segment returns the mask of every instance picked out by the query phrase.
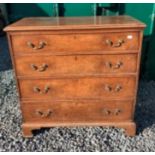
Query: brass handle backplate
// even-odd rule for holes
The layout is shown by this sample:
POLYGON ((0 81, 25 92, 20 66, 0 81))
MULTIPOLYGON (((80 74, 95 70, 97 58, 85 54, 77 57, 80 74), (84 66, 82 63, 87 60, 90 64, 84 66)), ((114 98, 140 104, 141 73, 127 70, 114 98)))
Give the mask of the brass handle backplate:
POLYGON ((122 45, 125 41, 122 39, 120 39, 115 43, 112 41, 108 39, 104 42, 109 46, 112 47, 116 48, 114 47, 118 47, 122 46, 122 45))
POLYGON ((36 45, 30 41, 27 42, 28 47, 32 48, 34 50, 38 50, 44 48, 46 44, 46 42, 42 41, 40 41, 38 45, 36 45))
POLYGON ((104 108, 103 110, 102 108, 102 113, 106 116, 116 115, 117 117, 121 112, 122 114, 122 110, 118 109, 114 109, 110 110, 106 108, 104 108))
POLYGON ((50 88, 49 86, 45 86, 45 87, 42 91, 39 87, 35 86, 34 85, 33 90, 36 94, 37 93, 43 94, 47 94, 50 88))
POLYGON ((48 65, 44 63, 45 64, 43 64, 39 66, 38 66, 34 64, 29 65, 31 66, 32 70, 41 72, 45 71, 48 67, 48 65))
POLYGON ((110 63, 112 62, 107 62, 105 63, 106 67, 113 69, 119 69, 123 64, 123 62, 119 61, 115 64, 110 63))
POLYGON ((40 110, 36 110, 36 114, 41 117, 44 118, 50 117, 52 113, 53 112, 49 109, 46 111, 40 110))

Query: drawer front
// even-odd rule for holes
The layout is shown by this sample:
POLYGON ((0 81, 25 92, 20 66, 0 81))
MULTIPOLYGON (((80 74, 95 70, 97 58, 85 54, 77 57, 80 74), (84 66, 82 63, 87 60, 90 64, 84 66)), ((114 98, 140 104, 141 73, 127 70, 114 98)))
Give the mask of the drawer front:
POLYGON ((84 99, 105 98, 123 98, 128 97, 126 98, 131 98, 134 96, 135 92, 135 78, 133 77, 128 77, 117 78, 119 77, 114 78, 110 77, 106 78, 100 78, 102 77, 96 78, 86 77, 84 78, 63 79, 57 79, 29 80, 19 80, 19 84, 22 98, 35 99, 72 99, 79 98, 84 99))
POLYGON ((70 122, 80 123, 85 122, 89 123, 94 122, 105 121, 103 122, 110 121, 118 121, 122 120, 122 121, 126 120, 130 120, 132 117, 132 109, 133 101, 101 101, 103 102, 95 101, 63 101, 61 102, 51 102, 53 103, 40 102, 34 103, 36 102, 23 103, 22 105, 22 109, 24 117, 24 121, 27 122, 33 122, 37 123, 37 121, 40 122, 50 122, 61 123, 70 122))
POLYGON ((135 54, 127 54, 125 55, 87 55, 67 56, 24 56, 16 57, 15 61, 16 65, 17 73, 18 76, 32 76, 36 77, 41 76, 46 76, 67 75, 77 75, 94 74, 115 73, 135 73, 137 70, 137 55, 135 54))
POLYGON ((113 51, 132 50, 136 50, 138 49, 139 37, 138 32, 134 32, 116 33, 112 32, 114 33, 93 34, 72 34, 42 35, 28 35, 27 33, 24 35, 14 35, 12 38, 12 43, 13 43, 12 47, 14 52, 19 53, 43 53, 48 52, 46 53, 63 52, 86 52, 107 51, 113 51))

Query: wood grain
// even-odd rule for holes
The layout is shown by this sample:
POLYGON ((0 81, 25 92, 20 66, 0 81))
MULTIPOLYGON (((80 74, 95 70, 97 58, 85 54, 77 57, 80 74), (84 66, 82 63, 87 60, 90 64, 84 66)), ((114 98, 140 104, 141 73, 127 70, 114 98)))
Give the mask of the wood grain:
POLYGON ((65 101, 59 102, 30 102, 24 102, 22 108, 23 108, 24 122, 45 123, 49 122, 52 123, 57 123, 55 122, 63 123, 67 122, 74 123, 80 123, 105 122, 109 122, 115 121, 117 122, 122 121, 131 120, 132 102, 133 101, 101 101, 95 101, 89 100, 87 101, 69 101, 63 102, 65 101), (43 114, 39 113, 37 112, 42 112, 43 114))
POLYGON ((139 40, 139 36, 137 32, 128 32, 124 33, 118 32, 98 34, 99 33, 93 34, 67 34, 47 35, 31 35, 30 36, 28 32, 23 35, 15 35, 12 37, 13 47, 12 45, 13 50, 16 54, 21 53, 35 53, 35 54, 47 52, 47 53, 62 52, 66 52, 64 51, 71 52, 77 52, 77 53, 81 51, 85 52, 89 52, 104 51, 123 51, 125 54, 126 50, 138 50, 139 44, 138 46, 139 40), (29 46, 28 47, 28 43, 32 43, 35 47, 39 47, 39 46, 41 42, 45 43, 45 45, 41 48, 36 49, 29 46), (118 46, 118 44, 121 39, 124 42, 118 46), (112 45, 107 44, 107 40, 111 41, 112 45))
POLYGON ((62 126, 83 126, 85 125, 112 126, 124 128, 128 135, 134 136, 136 132, 136 125, 134 122, 134 115, 138 85, 143 30, 146 25, 139 21, 129 16, 113 16, 107 17, 63 17, 57 18, 51 17, 45 18, 41 17, 29 18, 25 18, 14 23, 8 26, 4 29, 7 33, 9 43, 9 47, 15 74, 23 118, 22 128, 24 137, 33 137, 32 131, 43 127, 62 126))
POLYGON ((22 31, 27 30, 25 31, 48 30, 52 30, 71 29, 91 29, 107 28, 111 29, 122 28, 144 28, 146 25, 143 23, 132 17, 128 16, 94 16, 90 17, 33 17, 21 19, 21 20, 14 23, 4 29, 6 31, 22 31))
POLYGON ((98 98, 96 99, 105 98, 111 98, 109 99, 116 98, 120 98, 118 99, 127 98, 133 98, 135 93, 135 82, 136 82, 134 77, 122 78, 115 78, 111 77, 107 78, 93 78, 85 77, 87 78, 83 78, 69 79, 70 78, 64 79, 58 79, 30 80, 20 80, 19 83, 20 88, 21 92, 21 98, 36 99, 43 99, 41 100, 50 99, 74 99, 78 98, 85 99, 93 99, 98 98), (34 90, 37 87, 40 91, 38 92, 34 90), (48 86, 49 89, 45 94, 45 90, 48 86))
POLYGON ((137 71, 137 54, 128 54, 124 55, 80 55, 60 56, 44 56, 40 55, 36 56, 22 56, 16 57, 15 61, 17 73, 17 76, 22 77, 44 77, 59 76, 57 77, 64 76, 70 76, 77 75, 75 76, 82 75, 89 75, 100 74, 98 75, 107 74, 112 74, 114 75, 118 73, 136 73, 137 71))

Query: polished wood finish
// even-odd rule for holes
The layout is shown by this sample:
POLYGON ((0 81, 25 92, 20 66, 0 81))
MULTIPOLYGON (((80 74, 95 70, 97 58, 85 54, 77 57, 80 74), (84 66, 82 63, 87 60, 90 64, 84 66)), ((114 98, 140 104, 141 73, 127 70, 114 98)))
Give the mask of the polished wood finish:
POLYGON ((104 74, 108 74, 125 73, 136 73, 137 71, 137 54, 128 54, 124 55, 117 54, 119 55, 80 55, 60 56, 44 56, 40 55, 34 56, 20 57, 16 57, 15 62, 17 71, 17 75, 19 78, 22 77, 35 77, 35 78, 44 76, 45 77, 65 76, 84 75, 104 74))
POLYGON ((4 29, 6 31, 26 31, 47 30, 60 30, 65 29, 69 30, 76 29, 93 29, 98 28, 103 29, 103 28, 107 29, 126 28, 133 29, 131 28, 136 28, 141 29, 145 27, 145 24, 144 24, 136 19, 133 18, 129 16, 97 16, 99 17, 94 16, 91 17, 47 17, 35 17, 25 18, 12 24, 4 29))
POLYGON ((134 122, 134 113, 138 83, 139 67, 140 61, 143 30, 146 25, 131 17, 127 16, 113 16, 109 17, 93 17, 41 18, 25 18, 4 28, 7 33, 9 42, 9 46, 12 60, 15 71, 17 86, 21 103, 21 108, 23 116, 23 125, 22 123, 23 135, 26 137, 32 137, 32 130, 44 127, 59 126, 74 126, 87 125, 112 126, 124 128, 127 134, 131 136, 135 135, 136 130, 136 126, 134 122))
POLYGON ((23 107, 22 105, 23 110, 24 120, 25 122, 40 123, 38 122, 45 123, 58 123, 56 122, 63 123, 67 122, 70 123, 78 123, 82 122, 83 124, 84 122, 87 124, 95 122, 109 122, 117 121, 115 122, 126 121, 131 120, 132 102, 132 100, 118 101, 107 101, 85 100, 79 101, 67 100, 69 101, 65 101, 41 102, 23 102, 23 107))
POLYGON ((40 99, 44 100, 46 99, 50 99, 48 100, 55 99, 75 99, 79 98, 86 99, 101 99, 105 98, 110 99, 131 98, 134 96, 135 92, 135 78, 133 77, 127 77, 129 78, 123 77, 116 77, 100 78, 102 77, 96 78, 86 77, 84 78, 76 78, 68 79, 70 78, 64 79, 56 79, 48 80, 50 79, 39 80, 20 80, 19 83, 19 87, 21 91, 21 98, 24 99, 35 99, 33 100, 40 99))
POLYGON ((20 35, 14 36, 12 37, 13 47, 12 45, 13 50, 16 54, 20 52, 21 53, 33 53, 35 52, 42 53, 49 52, 47 53, 58 52, 66 52, 64 51, 73 52, 80 52, 82 51, 88 53, 86 52, 93 51, 116 51, 116 53, 119 49, 121 51, 126 52, 126 50, 137 50, 139 46, 138 47, 138 43, 139 37, 138 32, 122 32, 124 33, 119 32, 116 32, 112 33, 103 33, 99 34, 99 33, 94 34, 90 33, 84 34, 68 34, 40 35, 32 35, 27 33, 24 35, 20 35), (76 45, 80 45, 81 46, 76 46, 76 45))

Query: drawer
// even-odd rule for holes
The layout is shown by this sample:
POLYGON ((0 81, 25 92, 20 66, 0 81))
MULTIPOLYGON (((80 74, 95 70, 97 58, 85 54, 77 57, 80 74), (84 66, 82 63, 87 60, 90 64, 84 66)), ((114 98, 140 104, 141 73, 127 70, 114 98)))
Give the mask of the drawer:
POLYGON ((74 75, 96 74, 113 73, 136 73, 137 69, 137 54, 125 54, 123 55, 85 55, 65 56, 20 56, 15 59, 17 74, 19 76, 32 76, 36 77, 41 76, 45 76, 74 75))
POLYGON ((123 50, 137 50, 139 45, 139 33, 137 32, 125 32, 121 33, 117 32, 113 32, 111 33, 103 33, 97 34, 99 33, 91 34, 62 34, 36 35, 30 35, 29 33, 25 33, 25 35, 16 35, 12 36, 12 47, 14 52, 17 53, 42 53, 67 52, 73 52, 71 53, 80 52, 89 52, 106 51, 110 52, 111 51, 120 51, 127 52, 123 50))
POLYGON ((135 77, 115 77, 117 78, 109 77, 104 77, 106 78, 98 77, 94 78, 88 77, 83 77, 85 78, 56 79, 52 79, 32 80, 19 80, 19 84, 21 93, 21 98, 36 99, 41 99, 45 100, 50 99, 72 99, 79 98, 83 99, 108 98, 133 98, 135 93, 135 77))
POLYGON ((25 103, 27 102, 22 103, 22 110, 24 118, 24 122, 30 122, 39 123, 37 122, 44 123, 51 122, 59 124, 60 123, 66 123, 64 122, 74 123, 87 122, 85 123, 97 122, 104 121, 102 122, 113 121, 121 121, 130 120, 132 116, 132 111, 133 101, 63 101, 61 102, 33 102, 25 103))

